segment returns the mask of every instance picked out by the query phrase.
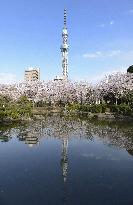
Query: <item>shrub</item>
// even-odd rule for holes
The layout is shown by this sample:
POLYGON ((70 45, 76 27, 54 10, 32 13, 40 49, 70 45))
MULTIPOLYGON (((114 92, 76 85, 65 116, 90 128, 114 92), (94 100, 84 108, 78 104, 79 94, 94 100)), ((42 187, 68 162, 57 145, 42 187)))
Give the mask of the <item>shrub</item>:
POLYGON ((127 115, 131 115, 133 112, 133 111, 129 105, 123 104, 119 104, 121 105, 116 105, 110 106, 110 111, 117 114, 127 115))
POLYGON ((106 110, 105 107, 102 106, 102 104, 98 104, 100 105, 94 105, 90 106, 90 111, 93 113, 101 113, 106 112, 103 110, 106 110))
POLYGON ((110 112, 115 113, 119 113, 119 106, 114 105, 110 105, 112 106, 109 106, 110 110, 110 112))
POLYGON ((131 115, 132 111, 132 110, 129 105, 124 104, 120 104, 122 105, 119 105, 119 113, 125 115, 131 115))
POLYGON ((11 118, 16 119, 18 119, 20 117, 19 114, 20 113, 12 112, 11 114, 11 118))
POLYGON ((0 119, 4 118, 5 116, 5 112, 1 110, 0 111, 0 119))
POLYGON ((102 104, 102 113, 105 113, 107 109, 107 105, 106 104, 102 104))

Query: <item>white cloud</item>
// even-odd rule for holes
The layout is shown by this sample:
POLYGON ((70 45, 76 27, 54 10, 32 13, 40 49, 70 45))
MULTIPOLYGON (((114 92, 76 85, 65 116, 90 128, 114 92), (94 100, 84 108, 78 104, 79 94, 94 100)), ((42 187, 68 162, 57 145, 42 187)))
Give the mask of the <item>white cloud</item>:
POLYGON ((120 50, 113 50, 108 52, 107 51, 107 56, 105 53, 105 57, 111 57, 116 56, 122 53, 120 50))
POLYGON ((18 81, 15 74, 9 73, 0 73, 0 84, 8 84, 13 83, 17 81, 18 81))
POLYGON ((105 26, 105 24, 100 24, 99 27, 104 28, 105 26))
POLYGON ((89 53, 83 54, 83 57, 86 58, 94 59, 95 58, 104 58, 117 56, 121 54, 121 51, 119 50, 111 50, 113 51, 108 51, 104 52, 98 51, 94 53, 89 53))
POLYGON ((110 25, 114 25, 115 22, 112 20, 110 23, 110 25))
POLYGON ((115 24, 115 21, 113 20, 107 23, 108 24, 103 23, 98 26, 102 28, 103 28, 110 25, 110 26, 115 24))
POLYGON ((100 53, 102 52, 98 51, 94 53, 89 53, 83 54, 83 57, 86 58, 97 58, 102 54, 100 53))

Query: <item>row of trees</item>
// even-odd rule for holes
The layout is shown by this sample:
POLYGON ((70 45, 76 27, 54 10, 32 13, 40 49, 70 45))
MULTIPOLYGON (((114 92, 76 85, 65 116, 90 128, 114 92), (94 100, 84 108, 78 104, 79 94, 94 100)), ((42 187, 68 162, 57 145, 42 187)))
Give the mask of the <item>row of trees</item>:
MULTIPOLYGON (((51 81, 45 82, 43 81, 31 83, 22 83, 11 85, 0 85, 0 96, 4 96, 4 98, 10 99, 18 104, 19 100, 22 96, 26 96, 29 101, 31 101, 33 106, 43 107, 46 105, 50 105, 50 106, 54 105, 63 106, 76 104, 81 105, 80 109, 84 106, 89 106, 88 110, 90 110, 90 106, 102 105, 102 111, 105 110, 104 107, 110 107, 111 111, 120 112, 124 112, 131 113, 133 109, 133 75, 130 71, 126 73, 117 73, 106 76, 102 81, 94 85, 92 85, 87 82, 60 81, 51 81)), ((2 97, 0 100, 2 105, 7 106, 6 103, 1 101, 2 97)))

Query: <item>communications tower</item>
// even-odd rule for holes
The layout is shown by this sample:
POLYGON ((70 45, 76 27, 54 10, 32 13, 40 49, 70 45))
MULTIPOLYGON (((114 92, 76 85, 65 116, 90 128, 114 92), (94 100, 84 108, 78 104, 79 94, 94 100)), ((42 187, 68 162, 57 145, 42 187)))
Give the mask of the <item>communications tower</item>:
POLYGON ((63 75, 63 79, 67 79, 68 77, 68 48, 69 50, 68 42, 68 38, 67 23, 66 21, 67 17, 67 13, 65 8, 64 11, 64 26, 63 30, 62 35, 63 42, 61 47, 62 59, 62 63, 63 75))

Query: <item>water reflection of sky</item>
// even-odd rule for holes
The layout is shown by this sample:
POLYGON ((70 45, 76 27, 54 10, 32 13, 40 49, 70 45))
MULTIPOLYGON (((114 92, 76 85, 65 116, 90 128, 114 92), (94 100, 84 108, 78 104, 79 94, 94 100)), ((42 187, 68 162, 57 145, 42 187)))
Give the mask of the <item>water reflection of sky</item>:
POLYGON ((29 204, 69 204, 100 204, 104 205, 121 204, 132 204, 133 200, 132 196, 133 176, 133 164, 132 149, 133 145, 132 130, 133 129, 131 125, 124 126, 120 123, 114 125, 113 123, 89 122, 85 120, 75 119, 76 120, 61 118, 56 116, 56 117, 49 117, 42 121, 37 121, 24 125, 4 126, 0 128, 0 168, 0 204, 4 205, 5 204, 29 204))

